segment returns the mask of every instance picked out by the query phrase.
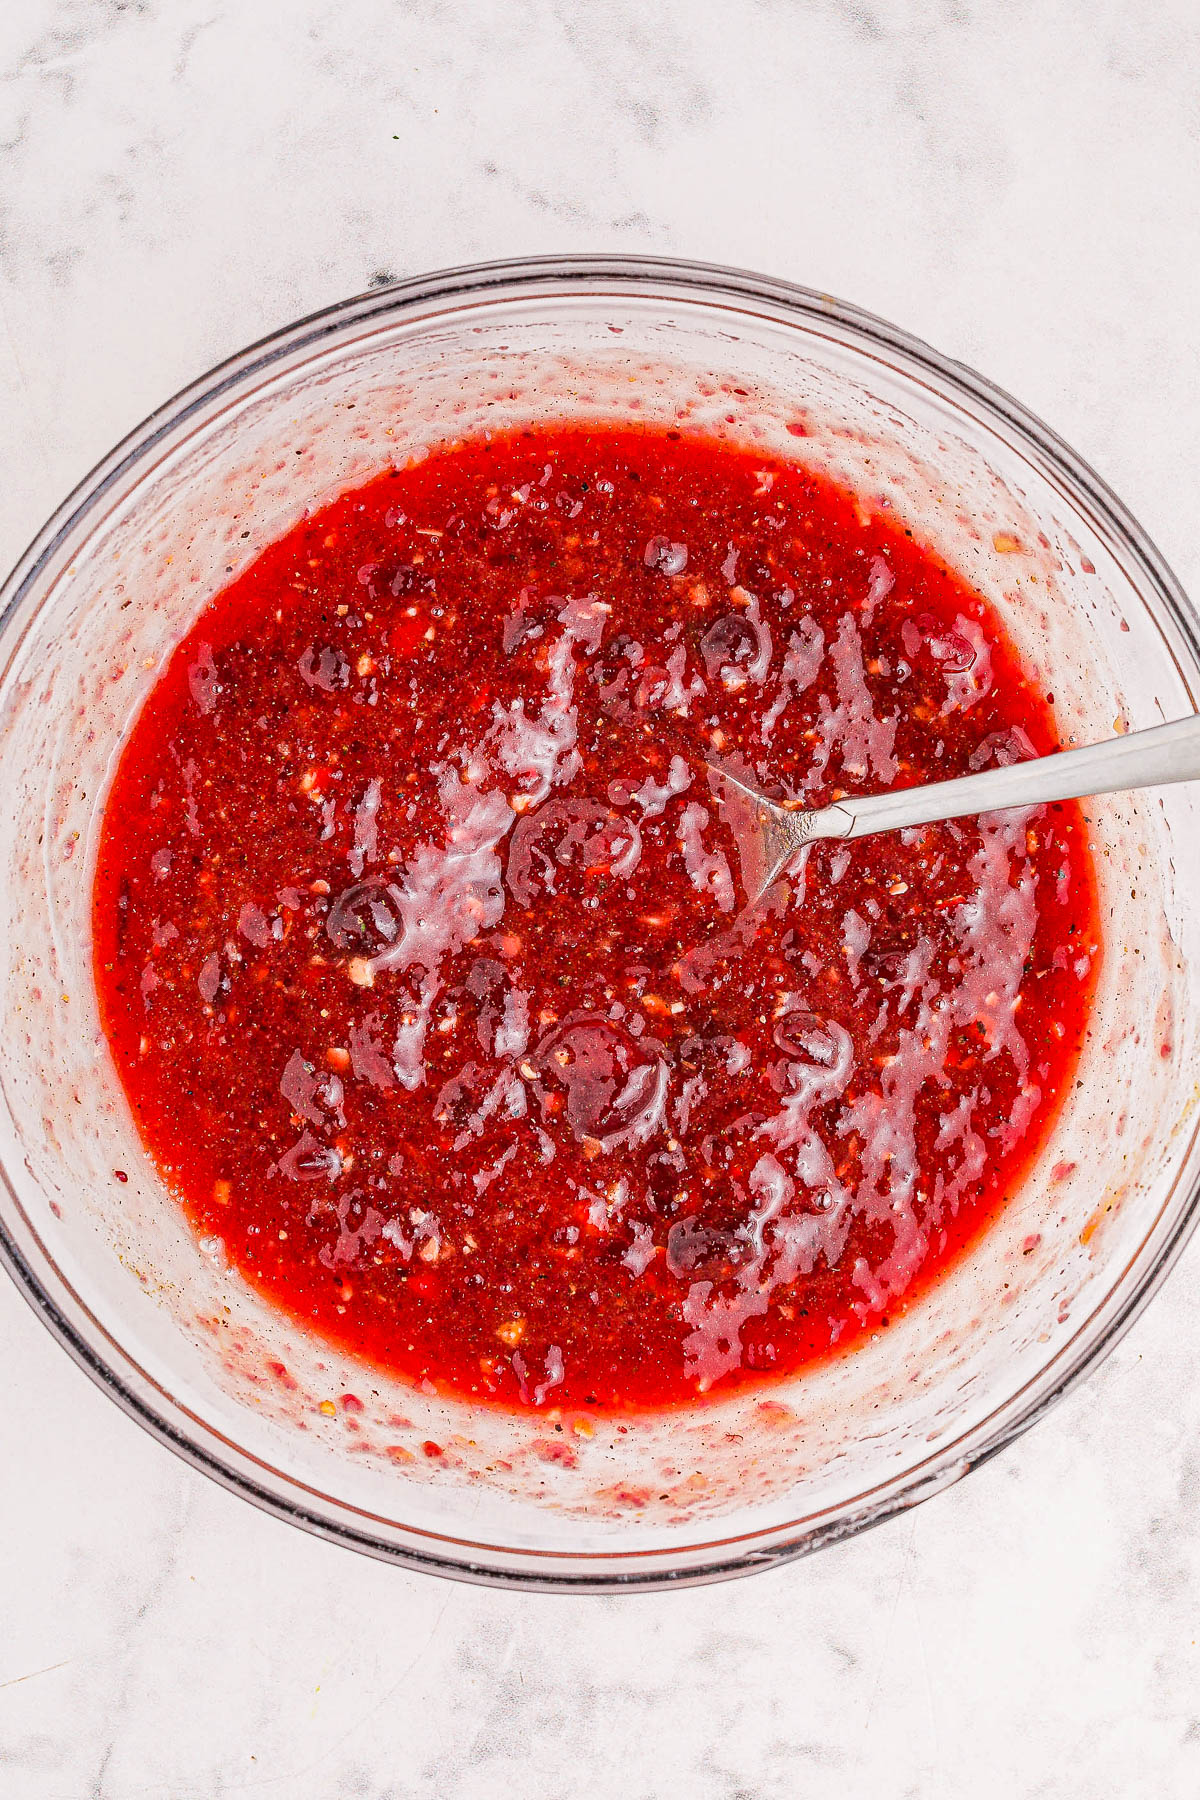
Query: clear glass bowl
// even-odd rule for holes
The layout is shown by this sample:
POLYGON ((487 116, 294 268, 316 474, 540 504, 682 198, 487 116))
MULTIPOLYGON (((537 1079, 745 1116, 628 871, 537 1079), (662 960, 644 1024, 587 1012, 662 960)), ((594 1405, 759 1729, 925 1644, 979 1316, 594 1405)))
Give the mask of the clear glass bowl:
POLYGON ((828 297, 733 271, 647 260, 566 259, 454 270, 371 293, 292 326, 226 363, 162 408, 110 455, 48 522, 4 587, 0 636, 0 1001, 0 1251, 17 1284, 76 1360, 132 1415, 195 1466, 282 1518, 379 1557, 470 1579, 595 1590, 701 1581, 773 1564, 859 1530, 942 1488, 1011 1439, 1100 1358, 1162 1279, 1195 1221, 1198 1186, 1194 1076, 1200 936, 1198 793, 1184 787, 1090 803, 1106 940, 1093 1032, 1051 1143, 994 1230, 900 1322, 850 1355, 771 1389, 636 1421, 502 1414, 405 1388, 312 1339, 249 1293, 212 1243, 198 1245, 146 1159, 99 1029, 90 972, 89 899, 99 809, 121 737, 167 654, 209 598, 260 544, 348 485, 449 435, 527 420, 616 417, 717 431, 824 467, 948 556, 989 596, 1048 688, 1065 736, 1085 739, 1195 711, 1200 658, 1196 616, 1139 526, 1075 454, 1005 394, 892 327, 828 297))

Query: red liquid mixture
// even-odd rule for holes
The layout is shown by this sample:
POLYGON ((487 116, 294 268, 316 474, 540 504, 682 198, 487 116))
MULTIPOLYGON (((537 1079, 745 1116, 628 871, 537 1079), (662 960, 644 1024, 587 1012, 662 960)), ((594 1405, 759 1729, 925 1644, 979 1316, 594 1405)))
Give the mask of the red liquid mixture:
POLYGON ((1052 718, 981 599, 885 517, 799 468, 707 440, 609 427, 472 440, 350 493, 273 545, 208 608, 151 693, 123 753, 106 810, 95 896, 96 968, 106 1032, 147 1146, 194 1221, 266 1295, 343 1345, 411 1379, 512 1404, 660 1405, 789 1371, 887 1322, 1002 1205, 1045 1137, 1084 1033, 1099 944, 1083 817, 1073 803, 813 848, 801 871, 749 909, 735 839, 711 791, 706 758, 807 803, 957 775, 1056 748, 1052 718))

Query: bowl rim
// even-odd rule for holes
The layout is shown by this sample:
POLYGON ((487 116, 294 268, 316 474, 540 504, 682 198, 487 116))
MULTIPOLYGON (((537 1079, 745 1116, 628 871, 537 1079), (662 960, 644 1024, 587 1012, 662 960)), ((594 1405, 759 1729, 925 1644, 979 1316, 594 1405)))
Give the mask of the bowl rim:
MULTIPOLYGON (((263 1486, 246 1467, 256 1460, 229 1440, 230 1459, 196 1441, 179 1422, 188 1412, 117 1342, 60 1274, 60 1284, 140 1382, 105 1359, 42 1281, 1 1215, 0 1261, 25 1299, 80 1368, 132 1418, 191 1466, 275 1517, 386 1562, 485 1585, 558 1592, 650 1591, 698 1585, 782 1564, 883 1522, 949 1485, 1014 1441, 1103 1360, 1158 1290, 1200 1219, 1200 1178, 1196 1175, 1172 1225, 1162 1231, 1170 1194, 1110 1287, 1047 1364, 982 1418, 921 1462, 822 1515, 725 1539, 638 1550, 587 1551, 518 1549, 442 1537, 440 1543, 510 1558, 507 1565, 391 1541, 263 1486), (1104 1311, 1110 1314, 1092 1342, 1090 1328, 1104 1311), (1133 1267, 1144 1258, 1146 1265, 1123 1292, 1133 1267), (140 1387, 164 1395, 162 1411, 140 1387)), ((217 363, 150 413, 82 478, 37 532, 0 588, 0 648, 21 608, 61 546, 75 535, 120 481, 218 398, 244 388, 286 359, 313 354, 354 327, 397 318, 441 302, 451 307, 524 293, 607 293, 628 297, 644 287, 666 298, 674 291, 699 303, 727 302, 772 310, 785 321, 849 332, 855 347, 900 353, 914 372, 970 400, 1035 454, 1042 473, 1068 485, 1074 504, 1086 507, 1100 536, 1132 557, 1200 668, 1200 619, 1157 547, 1108 485, 1065 441, 1005 390, 912 334, 847 301, 789 282, 711 263, 650 256, 576 254, 499 260, 449 267, 379 286, 301 317, 217 363)), ((5 1170, 0 1168, 9 1198, 22 1210, 5 1170)), ((353 1510, 334 1496, 320 1496, 344 1513, 353 1510)), ((295 1476, 274 1472, 303 1497, 295 1476)), ((414 1537, 431 1537, 415 1527, 400 1527, 414 1537)), ((1198 1120, 1183 1161, 1200 1135, 1198 1120)))

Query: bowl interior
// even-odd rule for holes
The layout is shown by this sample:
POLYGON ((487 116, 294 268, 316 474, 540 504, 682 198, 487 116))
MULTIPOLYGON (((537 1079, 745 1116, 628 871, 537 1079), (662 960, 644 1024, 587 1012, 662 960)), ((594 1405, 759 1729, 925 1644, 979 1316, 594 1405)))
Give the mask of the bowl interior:
POLYGON ((885 1334, 796 1380, 682 1413, 617 1421, 544 1411, 516 1417, 413 1390, 313 1339, 255 1297, 225 1265, 219 1241, 197 1243, 143 1152, 99 1028, 90 970, 89 909, 97 823, 121 738, 162 663, 208 599, 266 543, 337 492, 450 437, 536 420, 622 418, 702 430, 819 465, 937 549, 987 595, 1053 696, 1064 739, 1082 741, 1194 711, 1199 667, 1189 617, 1153 555, 1078 468, 1016 410, 885 329, 817 301, 709 278, 640 272, 435 283, 351 304, 238 359, 149 423, 56 520, 14 582, 0 650, 0 727, 6 777, 0 797, 1 1217, 11 1261, 61 1333, 126 1403, 203 1465, 271 1507, 362 1547, 479 1575, 530 1581, 663 1580, 748 1565, 846 1531, 945 1483, 1013 1431, 1101 1349, 1157 1277, 1190 1216, 1196 1182, 1193 988, 1200 955, 1200 841, 1193 790, 1183 787, 1089 802, 1105 940, 1093 1024, 1071 1095, 1029 1180, 979 1246, 885 1334))

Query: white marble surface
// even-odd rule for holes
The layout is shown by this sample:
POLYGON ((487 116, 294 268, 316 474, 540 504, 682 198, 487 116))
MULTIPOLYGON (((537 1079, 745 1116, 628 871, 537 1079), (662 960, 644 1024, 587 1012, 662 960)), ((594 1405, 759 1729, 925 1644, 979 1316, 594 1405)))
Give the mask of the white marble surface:
MULTIPOLYGON (((1196 469, 1200 466, 1200 11, 1186 0, 476 0, 11 0, 0 12, 0 557, 5 563, 94 458, 172 389, 266 329, 393 273, 518 252, 612 248, 671 252, 755 266, 845 295, 909 326, 1020 394, 1101 467, 1198 590, 1196 469)), ((1012 1451, 903 1521, 792 1569, 714 1590, 608 1600, 501 1595, 388 1571, 271 1522, 193 1474, 126 1420, 70 1364, 7 1285, 0 1286, 0 1794, 7 1800, 425 1799, 849 1800, 1194 1797, 1200 1782, 1200 1243, 1099 1376, 1012 1451)))

